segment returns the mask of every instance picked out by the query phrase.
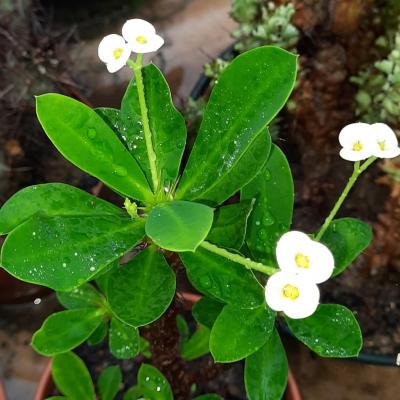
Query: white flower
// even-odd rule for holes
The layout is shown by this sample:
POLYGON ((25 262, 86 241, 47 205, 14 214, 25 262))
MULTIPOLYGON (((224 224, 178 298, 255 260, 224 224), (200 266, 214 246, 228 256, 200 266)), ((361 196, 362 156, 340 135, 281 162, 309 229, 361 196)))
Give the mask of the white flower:
POLYGON ((265 288, 265 296, 268 306, 275 311, 283 311, 289 318, 296 319, 305 318, 313 314, 318 307, 320 295, 319 290, 317 285, 303 276, 291 274, 285 271, 279 271, 270 277, 265 288))
POLYGON ((128 45, 122 36, 115 34, 110 34, 103 38, 98 47, 98 55, 101 61, 102 61, 106 64, 108 71, 112 73, 116 72, 126 65, 126 63, 130 56, 131 51, 128 45))
POLYGON ((319 283, 326 281, 332 274, 334 267, 334 259, 330 250, 324 245, 311 239, 304 233, 296 231, 292 231, 282 235, 277 244, 276 251, 276 256, 278 264, 281 270, 293 274, 301 275, 312 282, 319 283))
POLYGON ((164 44, 164 39, 155 33, 156 31, 153 25, 148 22, 144 20, 138 19, 132 19, 127 21, 123 26, 122 30, 122 34, 125 39, 128 43, 132 52, 137 53, 148 53, 156 51, 164 44))
POLYGON ((376 123, 372 125, 375 136, 375 146, 373 152, 373 156, 381 158, 392 158, 396 157, 400 155, 400 149, 398 145, 398 141, 395 132, 387 125, 383 123, 376 123))
POLYGON ((376 145, 375 135, 374 130, 370 124, 362 123, 353 123, 344 127, 339 134, 339 141, 343 148, 340 151, 340 156, 344 159, 350 161, 360 161, 368 158, 372 156, 376 145))

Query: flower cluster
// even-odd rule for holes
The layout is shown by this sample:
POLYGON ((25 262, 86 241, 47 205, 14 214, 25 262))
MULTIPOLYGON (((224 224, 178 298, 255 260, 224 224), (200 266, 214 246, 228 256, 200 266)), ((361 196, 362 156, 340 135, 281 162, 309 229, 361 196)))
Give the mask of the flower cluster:
POLYGON ((362 122, 350 124, 343 128, 339 135, 339 141, 342 147, 339 155, 344 159, 350 161, 359 161, 364 160, 372 156, 379 158, 393 158, 400 155, 400 150, 395 132, 387 125, 383 123, 367 124, 362 122))
POLYGON ((319 303, 320 294, 317 284, 321 283, 329 279, 333 272, 334 268, 334 259, 332 254, 328 248, 323 244, 313 240, 303 233, 296 231, 291 231, 283 235, 277 243, 276 252, 276 257, 280 271, 272 275, 268 281, 265 290, 266 301, 270 308, 276 311, 283 311, 289 318, 298 319, 308 317, 314 313, 319 303))
POLYGON ((140 54, 148 53, 156 51, 165 43, 161 36, 157 35, 154 26, 145 20, 137 19, 131 19, 126 21, 122 29, 122 36, 115 34, 110 34, 103 38, 98 47, 98 56, 107 66, 108 71, 112 73, 116 72, 126 65, 131 53, 132 52, 140 54))

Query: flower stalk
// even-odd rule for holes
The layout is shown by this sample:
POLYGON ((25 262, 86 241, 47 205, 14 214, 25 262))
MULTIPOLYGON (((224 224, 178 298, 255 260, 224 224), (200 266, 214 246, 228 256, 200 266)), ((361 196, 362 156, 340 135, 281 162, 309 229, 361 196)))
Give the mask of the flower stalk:
POLYGON ((219 247, 213 244, 206 241, 203 241, 200 246, 212 253, 216 254, 229 260, 242 265, 247 269, 252 269, 263 273, 269 276, 274 274, 277 270, 275 267, 267 266, 261 263, 253 261, 238 254, 232 253, 225 249, 219 247))
POLYGON ((150 168, 153 188, 154 193, 156 193, 159 186, 159 182, 156 165, 156 155, 154 151, 152 140, 152 136, 149 122, 147 104, 146 106, 145 94, 142 71, 142 64, 143 54, 138 54, 135 62, 129 59, 127 63, 132 70, 134 74, 136 82, 139 102, 140 107, 143 126, 143 129, 150 168))
POLYGON ((356 161, 354 164, 354 168, 353 172, 348 181, 348 182, 327 218, 325 220, 322 226, 314 238, 318 241, 320 240, 329 226, 339 210, 347 197, 349 193, 361 174, 375 161, 376 161, 378 157, 372 156, 367 159, 364 163, 360 165, 360 161, 356 161))

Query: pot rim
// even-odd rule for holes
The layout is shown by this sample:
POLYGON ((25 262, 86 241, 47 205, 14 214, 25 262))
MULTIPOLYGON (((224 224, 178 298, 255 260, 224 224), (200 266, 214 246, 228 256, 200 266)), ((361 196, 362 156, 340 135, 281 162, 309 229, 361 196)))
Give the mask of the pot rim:
MULTIPOLYGON (((51 371, 52 359, 49 359, 43 371, 38 384, 33 400, 44 400, 45 398, 50 392, 54 386, 52 378, 51 371)), ((289 367, 287 386, 285 390, 285 397, 288 400, 302 400, 299 388, 291 370, 289 367)), ((195 304, 198 301, 203 297, 198 294, 187 292, 177 292, 178 296, 179 296, 184 300, 191 305, 195 304)), ((0 393, 0 400, 4 400, 1 397, 1 390, 0 393)))

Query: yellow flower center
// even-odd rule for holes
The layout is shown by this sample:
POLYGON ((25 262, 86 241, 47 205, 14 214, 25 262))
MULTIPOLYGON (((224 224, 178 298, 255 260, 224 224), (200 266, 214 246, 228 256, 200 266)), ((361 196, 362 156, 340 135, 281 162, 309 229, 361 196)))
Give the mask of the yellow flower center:
POLYGON ((121 56, 123 52, 123 48, 116 48, 113 53, 113 58, 114 56, 115 60, 118 60, 121 56))
POLYGON ((355 142, 353 144, 353 150, 356 151, 361 151, 363 148, 363 146, 361 142, 359 141, 355 142))
POLYGON ((384 151, 385 149, 385 141, 378 141, 378 144, 381 151, 384 151))
POLYGON ((298 288, 290 284, 288 284, 284 286, 282 291, 284 296, 292 300, 294 300, 298 298, 300 293, 299 292, 298 288))
POLYGON ((146 37, 142 36, 137 36, 136 38, 136 42, 140 44, 147 44, 148 41, 147 41, 146 37))
POLYGON ((310 262, 309 257, 301 253, 297 253, 295 257, 295 261, 296 265, 300 268, 306 269, 310 267, 310 262))

